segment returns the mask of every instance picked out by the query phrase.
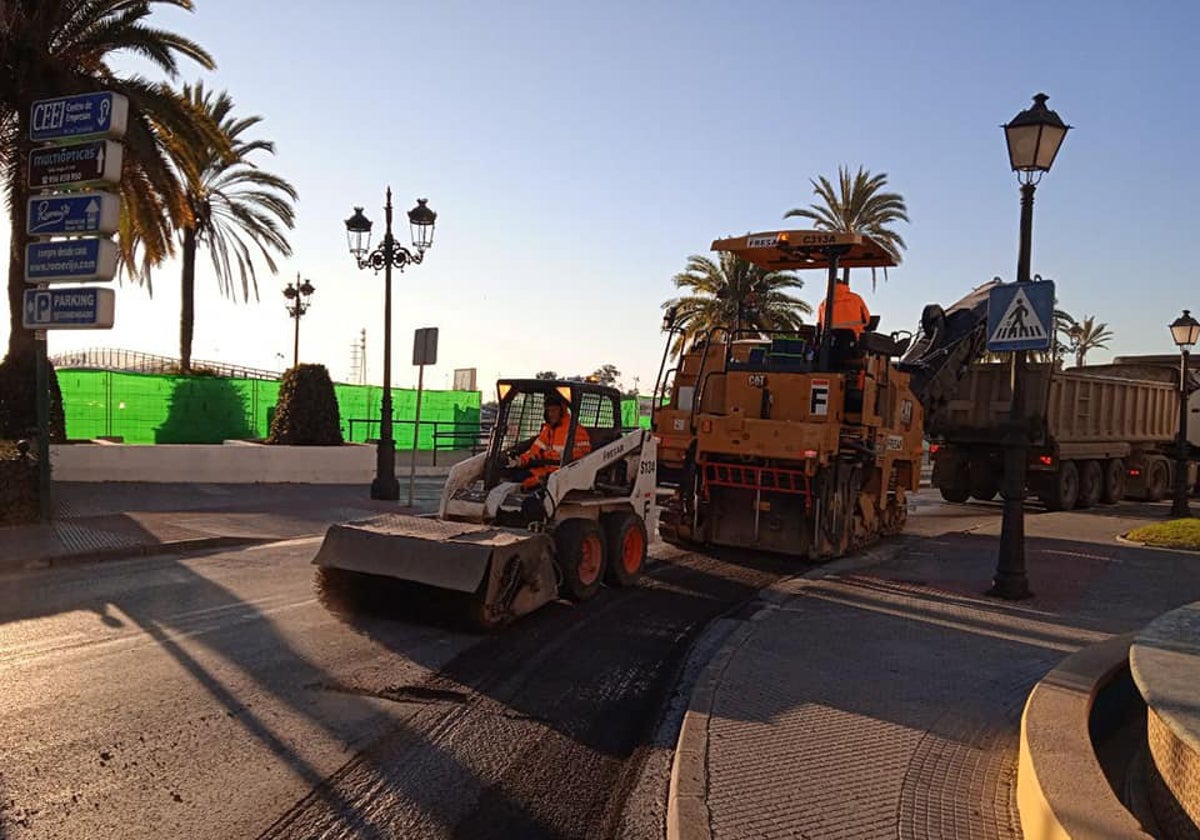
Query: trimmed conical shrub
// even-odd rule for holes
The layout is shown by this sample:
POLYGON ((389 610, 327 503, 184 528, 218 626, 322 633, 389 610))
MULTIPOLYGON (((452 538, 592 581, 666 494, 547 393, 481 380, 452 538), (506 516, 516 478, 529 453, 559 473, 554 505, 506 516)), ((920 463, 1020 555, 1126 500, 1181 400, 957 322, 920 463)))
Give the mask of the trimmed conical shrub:
POLYGON ((339 410, 332 382, 325 366, 317 364, 302 364, 287 371, 283 377, 268 439, 270 444, 309 446, 341 445, 344 441, 341 433, 339 410))

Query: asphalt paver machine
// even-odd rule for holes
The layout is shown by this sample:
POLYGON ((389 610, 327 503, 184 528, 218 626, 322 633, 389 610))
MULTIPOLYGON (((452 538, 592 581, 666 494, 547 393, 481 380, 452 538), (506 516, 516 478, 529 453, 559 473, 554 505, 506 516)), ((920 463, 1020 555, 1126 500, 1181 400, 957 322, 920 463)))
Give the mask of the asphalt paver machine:
MULTIPOLYGON (((653 428, 661 440, 660 479, 665 490, 660 533, 670 542, 753 548, 813 559, 835 557, 902 529, 907 515, 907 494, 918 489, 922 451, 923 412, 909 386, 909 377, 892 361, 903 353, 912 336, 878 334, 873 323, 863 333, 806 325, 789 332, 765 332, 719 327, 693 338, 676 367, 660 371, 655 393, 653 428)), ((894 264, 887 252, 867 235, 795 230, 767 232, 714 241, 712 250, 732 252, 767 270, 827 270, 826 308, 832 311, 837 273, 844 268, 883 268, 894 264)), ((680 329, 668 320, 668 342, 676 342, 680 329)))
POLYGON ((634 586, 642 573, 647 551, 647 524, 656 525, 656 442, 649 430, 624 430, 621 425, 621 394, 615 389, 587 382, 513 379, 498 382, 498 413, 486 451, 453 466, 444 485, 436 518, 391 514, 330 526, 314 561, 324 577, 382 576, 466 594, 475 623, 487 628, 501 624, 563 596, 579 602, 591 598, 605 580, 616 586, 634 586), (513 459, 529 449, 543 425, 546 401, 558 397, 571 408, 562 462, 531 487, 527 469, 546 465, 534 460, 517 468, 513 459), (586 437, 591 451, 572 459, 580 439, 586 437))

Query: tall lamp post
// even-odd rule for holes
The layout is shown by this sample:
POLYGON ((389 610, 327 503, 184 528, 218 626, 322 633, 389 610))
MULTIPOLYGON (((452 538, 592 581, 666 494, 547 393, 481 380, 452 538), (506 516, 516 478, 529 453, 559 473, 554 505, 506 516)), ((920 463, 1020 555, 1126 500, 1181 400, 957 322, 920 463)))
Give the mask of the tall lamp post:
POLYGON ((1200 323, 1190 315, 1190 310, 1184 310, 1182 316, 1169 325, 1173 338, 1181 353, 1180 380, 1180 406, 1173 505, 1170 514, 1172 518, 1190 518, 1191 514, 1187 498, 1188 492, 1187 478, 1188 454, 1187 422, 1188 418, 1188 360, 1190 348, 1200 339, 1200 323))
POLYGON ((355 207, 353 215, 345 221, 349 250, 360 269, 385 270, 383 393, 381 404, 381 428, 377 446, 376 475, 371 484, 371 499, 399 500, 399 484, 395 476, 395 449, 392 424, 391 371, 392 267, 402 271, 406 266, 422 262, 425 250, 431 246, 437 214, 427 207, 427 199, 418 199, 417 205, 408 212, 414 251, 397 244, 392 233, 393 210, 390 187, 387 187, 385 209, 386 227, 383 242, 373 251, 369 251, 372 223, 363 213, 363 207, 355 207))
POLYGON ((298 272, 295 286, 289 282, 288 286, 283 290, 283 294, 289 303, 285 308, 294 321, 294 343, 293 368, 298 366, 299 331, 300 319, 307 311, 309 307, 309 298, 316 289, 307 279, 302 282, 298 272))
MULTIPOLYGON (((1024 501, 1028 439, 1025 385, 1026 351, 1015 351, 1012 360, 1012 397, 1002 493, 1004 503, 998 563, 990 595, 1015 600, 1032 596, 1027 577, 1024 539, 1024 501)), ((1046 107, 1047 95, 1039 93, 1033 97, 1034 106, 1020 113, 1004 126, 1011 166, 1021 185, 1020 239, 1017 272, 1017 283, 1030 283, 1031 242, 1034 193, 1043 173, 1049 171, 1069 128, 1056 113, 1046 107)))

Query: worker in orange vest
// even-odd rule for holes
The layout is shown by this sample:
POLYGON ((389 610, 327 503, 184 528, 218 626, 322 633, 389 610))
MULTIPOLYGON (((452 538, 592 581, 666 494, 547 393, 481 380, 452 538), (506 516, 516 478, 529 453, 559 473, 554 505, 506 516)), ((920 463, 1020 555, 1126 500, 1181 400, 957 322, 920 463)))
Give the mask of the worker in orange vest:
MULTIPOLYGON (((834 308, 831 329, 852 329, 858 338, 870 321, 870 313, 863 299, 849 288, 848 280, 839 278, 834 288, 834 308)), ((822 326, 826 326, 825 309, 825 301, 821 301, 818 310, 818 319, 822 326)))
MULTIPOLYGON (((513 478, 522 481, 522 489, 531 490, 538 486, 547 476, 557 470, 562 463, 568 431, 571 424, 571 413, 565 399, 555 391, 547 393, 544 399, 544 422, 538 435, 528 449, 509 462, 508 467, 520 468, 513 478)), ((570 460, 578 459, 591 451, 590 439, 585 427, 577 426, 570 460)))

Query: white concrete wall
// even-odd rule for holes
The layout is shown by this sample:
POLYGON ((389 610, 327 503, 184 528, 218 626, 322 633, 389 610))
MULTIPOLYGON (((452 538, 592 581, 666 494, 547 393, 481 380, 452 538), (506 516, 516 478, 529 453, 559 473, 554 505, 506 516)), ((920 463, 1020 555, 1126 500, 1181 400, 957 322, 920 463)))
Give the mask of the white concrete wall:
MULTIPOLYGON (((59 481, 92 482, 209 483, 269 483, 348 484, 370 482, 375 473, 376 451, 373 445, 351 444, 335 447, 297 447, 254 444, 241 441, 228 441, 221 445, 130 445, 102 443, 51 445, 52 478, 59 481)), ((439 453, 439 467, 417 465, 417 475, 443 475, 458 453, 439 453)), ((397 453, 397 474, 401 479, 409 473, 407 453, 397 453)))

